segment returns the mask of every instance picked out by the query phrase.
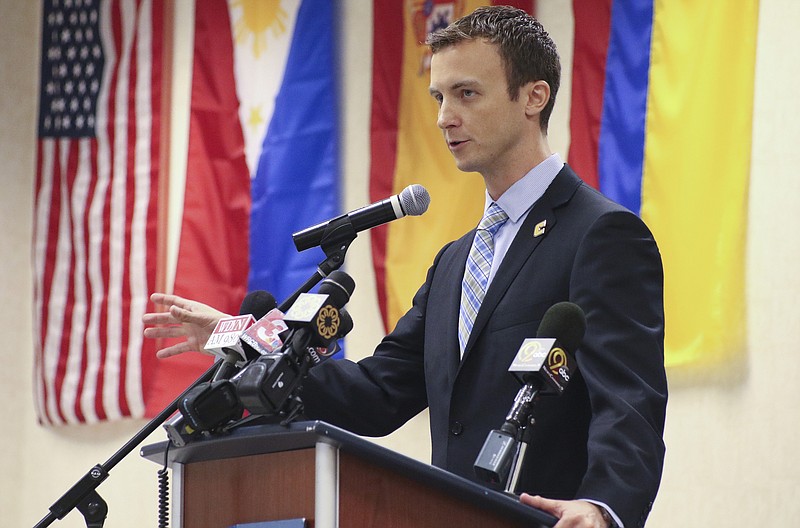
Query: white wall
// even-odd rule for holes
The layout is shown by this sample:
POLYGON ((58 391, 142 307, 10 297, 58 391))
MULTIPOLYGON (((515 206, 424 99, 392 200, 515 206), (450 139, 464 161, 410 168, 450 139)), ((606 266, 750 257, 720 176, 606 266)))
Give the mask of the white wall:
MULTIPOLYGON (((761 0, 750 204, 748 263, 748 366, 741 379, 670 379, 671 388, 666 437, 668 452, 662 489, 649 522, 650 527, 740 526, 755 523, 765 526, 795 526, 800 515, 800 453, 793 447, 800 430, 795 381, 800 378, 800 355, 793 349, 800 340, 800 280, 796 271, 800 255, 800 180, 795 173, 800 164, 800 105, 795 88, 800 85, 800 62, 794 49, 800 4, 792 0, 761 0)), ((0 280, 0 334, 10 337, 0 353, 4 368, 0 371, 0 517, 2 526, 32 526, 45 515, 48 507, 90 467, 109 458, 144 422, 46 429, 35 424, 32 400, 32 282, 30 268, 31 212, 35 148, 36 85, 38 73, 39 2, 0 0, 0 253, 2 257, 0 280)), ((371 1, 344 0, 342 10, 343 38, 344 170, 347 180, 346 209, 368 203, 368 138, 371 50, 371 1)), ((107 526, 126 527, 156 525, 156 466, 132 454, 115 469, 99 490, 111 507, 107 526)), ((349 307, 357 324, 347 349, 367 354, 380 337, 367 236, 360 236, 349 250, 348 270, 358 281, 358 290, 349 307)), ((569 87, 571 24, 568 0, 540 1, 540 16, 560 47, 564 64, 564 87, 569 87)), ((382 443, 425 461, 430 454, 424 415, 382 443)), ((551 146, 563 154, 567 148, 568 89, 562 89, 551 126, 551 146)), ((84 527, 83 519, 76 511, 55 526, 84 527)), ((156 431, 149 441, 160 441, 163 435, 156 431)))

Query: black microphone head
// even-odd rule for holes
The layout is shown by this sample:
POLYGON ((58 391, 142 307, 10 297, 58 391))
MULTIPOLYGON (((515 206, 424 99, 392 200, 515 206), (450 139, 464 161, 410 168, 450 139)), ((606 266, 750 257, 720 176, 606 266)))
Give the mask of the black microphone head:
POLYGON ((339 339, 345 336, 353 329, 354 323, 352 318, 347 310, 342 307, 339 311, 340 322, 338 331, 335 339, 339 339))
POLYGON ((399 195, 400 204, 403 211, 406 215, 415 216, 421 215, 427 211, 430 203, 430 196, 428 192, 422 185, 417 184, 413 184, 406 187, 399 195))
POLYGON ((265 316, 268 312, 277 307, 277 302, 272 294, 264 290, 256 290, 247 293, 240 306, 239 315, 251 314, 258 320, 265 316))
POLYGON ((355 288, 355 282, 349 275, 342 271, 336 270, 323 280, 319 288, 319 293, 329 295, 331 304, 339 308, 343 307, 349 300, 355 288))
POLYGON ((576 304, 569 302, 559 302, 548 309, 544 315, 537 331, 537 338, 554 338, 558 340, 566 350, 574 353, 582 341, 586 328, 586 319, 583 310, 576 304))

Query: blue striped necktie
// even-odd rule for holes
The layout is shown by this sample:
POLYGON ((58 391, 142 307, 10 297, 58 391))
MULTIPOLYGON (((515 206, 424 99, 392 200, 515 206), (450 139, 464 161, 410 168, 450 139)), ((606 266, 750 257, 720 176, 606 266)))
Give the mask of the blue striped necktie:
POLYGON ((477 229, 467 261, 462 286, 461 304, 459 315, 458 334, 461 353, 463 354, 477 314, 486 292, 490 272, 494 253, 494 236, 503 224, 508 220, 508 216, 494 201, 487 210, 477 229))

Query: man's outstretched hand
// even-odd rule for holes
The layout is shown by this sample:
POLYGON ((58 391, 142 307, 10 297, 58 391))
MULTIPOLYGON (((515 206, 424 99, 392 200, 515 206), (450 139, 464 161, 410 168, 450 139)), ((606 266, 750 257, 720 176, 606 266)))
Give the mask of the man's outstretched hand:
POLYGON ((142 320, 145 326, 144 337, 153 339, 185 337, 186 340, 157 351, 157 358, 166 358, 186 352, 193 351, 203 352, 203 347, 213 331, 218 321, 228 315, 200 302, 190 300, 174 295, 159 293, 153 293, 149 298, 155 305, 163 305, 167 310, 163 312, 149 313, 144 314, 142 320))

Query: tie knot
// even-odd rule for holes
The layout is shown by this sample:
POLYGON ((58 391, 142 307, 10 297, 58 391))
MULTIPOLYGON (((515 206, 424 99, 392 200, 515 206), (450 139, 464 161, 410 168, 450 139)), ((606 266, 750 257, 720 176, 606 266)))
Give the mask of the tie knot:
POLYGON ((478 227, 479 230, 486 230, 493 236, 508 219, 508 215, 506 213, 500 206, 493 202, 487 210, 478 227))

